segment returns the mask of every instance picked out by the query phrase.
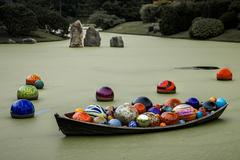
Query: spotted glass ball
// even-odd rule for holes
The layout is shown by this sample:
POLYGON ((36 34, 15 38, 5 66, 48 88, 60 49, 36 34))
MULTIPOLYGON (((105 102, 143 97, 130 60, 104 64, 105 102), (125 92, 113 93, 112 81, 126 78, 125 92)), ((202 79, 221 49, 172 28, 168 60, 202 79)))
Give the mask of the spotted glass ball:
POLYGON ((35 100, 39 99, 38 98, 38 91, 36 87, 31 85, 24 85, 20 87, 17 91, 17 98, 20 99, 35 100))

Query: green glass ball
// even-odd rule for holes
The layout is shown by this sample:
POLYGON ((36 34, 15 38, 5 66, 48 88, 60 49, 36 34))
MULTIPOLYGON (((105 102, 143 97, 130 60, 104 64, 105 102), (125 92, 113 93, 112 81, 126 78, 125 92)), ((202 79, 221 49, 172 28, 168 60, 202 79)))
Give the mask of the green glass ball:
POLYGON ((24 85, 20 87, 17 92, 17 98, 20 99, 35 100, 39 99, 38 98, 38 91, 36 87, 31 85, 24 85))
POLYGON ((44 82, 41 80, 37 80, 34 85, 36 85, 34 86, 38 89, 43 89, 44 85, 44 82))

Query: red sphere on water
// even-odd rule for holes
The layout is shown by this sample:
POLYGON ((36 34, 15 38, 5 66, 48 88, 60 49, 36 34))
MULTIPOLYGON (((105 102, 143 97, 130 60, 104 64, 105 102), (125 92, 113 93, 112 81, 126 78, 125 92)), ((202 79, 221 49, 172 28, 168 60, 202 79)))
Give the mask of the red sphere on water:
POLYGON ((176 93, 176 88, 175 84, 171 81, 167 80, 164 80, 164 81, 158 84, 157 87, 157 93, 166 94, 171 94, 176 93))
POLYGON ((232 80, 232 73, 230 69, 226 68, 224 68, 220 69, 217 73, 217 80, 223 80, 227 81, 228 80, 232 80))
POLYGON ((104 86, 104 87, 99 88, 96 92, 96 97, 97 101, 113 101, 114 99, 114 94, 113 90, 109 87, 104 86))

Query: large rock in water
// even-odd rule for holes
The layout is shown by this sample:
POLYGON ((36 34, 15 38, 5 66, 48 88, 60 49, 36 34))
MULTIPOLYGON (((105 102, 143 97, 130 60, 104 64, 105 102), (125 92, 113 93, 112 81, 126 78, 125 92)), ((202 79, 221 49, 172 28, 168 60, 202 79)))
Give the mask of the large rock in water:
POLYGON ((110 41, 110 47, 124 47, 124 43, 122 37, 120 36, 116 37, 112 37, 112 39, 110 41))
POLYGON ((72 25, 70 29, 70 46, 68 46, 73 48, 76 47, 83 47, 83 41, 82 43, 83 35, 83 28, 81 23, 80 20, 76 20, 78 21, 75 21, 72 25))
POLYGON ((84 46, 91 47, 99 47, 101 43, 101 39, 100 35, 98 31, 96 31, 94 27, 89 27, 86 32, 86 35, 84 41, 84 46))

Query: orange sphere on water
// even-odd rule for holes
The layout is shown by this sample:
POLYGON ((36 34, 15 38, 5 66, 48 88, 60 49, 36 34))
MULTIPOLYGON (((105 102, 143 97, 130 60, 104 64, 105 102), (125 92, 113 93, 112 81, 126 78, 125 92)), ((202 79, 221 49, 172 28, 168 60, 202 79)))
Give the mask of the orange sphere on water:
POLYGON ((146 112, 146 108, 145 105, 144 105, 141 103, 137 103, 132 106, 135 107, 137 110, 138 114, 142 114, 142 113, 146 112))
POLYGON ((220 69, 217 73, 217 80, 232 80, 232 73, 230 69, 228 68, 224 68, 220 69))
POLYGON ((41 77, 37 74, 30 74, 32 75, 28 75, 26 79, 26 84, 29 85, 34 85, 37 80, 41 80, 41 77))

